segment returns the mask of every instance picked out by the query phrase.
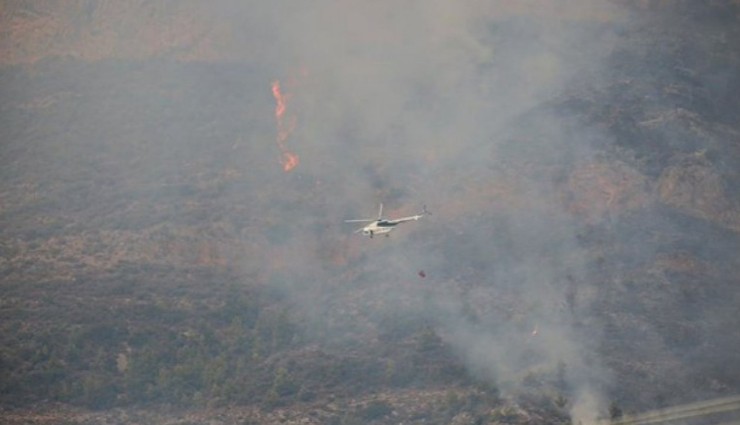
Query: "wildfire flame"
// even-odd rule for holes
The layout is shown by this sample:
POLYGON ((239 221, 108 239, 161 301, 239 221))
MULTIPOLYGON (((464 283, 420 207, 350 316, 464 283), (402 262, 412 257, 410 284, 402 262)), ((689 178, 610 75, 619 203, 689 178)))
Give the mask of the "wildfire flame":
POLYGON ((289 95, 281 92, 280 82, 277 80, 272 83, 272 92, 276 101, 275 114, 277 125, 277 136, 276 141, 281 153, 280 162, 285 172, 289 172, 297 166, 299 162, 298 156, 288 150, 285 144, 290 135, 294 131, 296 121, 294 116, 286 116, 287 102, 289 95))
POLYGON ((298 165, 299 159, 297 155, 287 151, 282 153, 281 163, 283 166, 284 171, 289 172, 298 165))

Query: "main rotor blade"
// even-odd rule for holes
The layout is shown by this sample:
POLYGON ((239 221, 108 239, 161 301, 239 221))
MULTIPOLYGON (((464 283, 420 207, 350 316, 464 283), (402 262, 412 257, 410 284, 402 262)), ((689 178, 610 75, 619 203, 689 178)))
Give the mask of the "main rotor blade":
POLYGON ((378 219, 376 220, 381 220, 382 218, 383 205, 381 202, 380 204, 378 216, 378 219))
POLYGON ((344 220, 344 222, 372 222, 377 220, 375 219, 355 219, 351 220, 344 220))

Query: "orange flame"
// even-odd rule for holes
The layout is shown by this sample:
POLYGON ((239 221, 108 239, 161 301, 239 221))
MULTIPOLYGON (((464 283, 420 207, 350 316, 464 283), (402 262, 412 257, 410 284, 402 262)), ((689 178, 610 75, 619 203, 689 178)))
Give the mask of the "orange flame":
POLYGON ((298 165, 299 161, 298 156, 290 152, 285 151, 281 160, 282 165, 285 172, 289 172, 298 165))
POLYGON ((276 141, 281 153, 280 161, 283 167, 284 171, 289 172, 298 165, 299 161, 298 156, 287 149, 285 143, 295 128, 295 117, 288 117, 286 120, 287 101, 290 95, 281 93, 280 82, 277 80, 272 83, 272 92, 276 101, 275 116, 277 124, 277 137, 276 141))

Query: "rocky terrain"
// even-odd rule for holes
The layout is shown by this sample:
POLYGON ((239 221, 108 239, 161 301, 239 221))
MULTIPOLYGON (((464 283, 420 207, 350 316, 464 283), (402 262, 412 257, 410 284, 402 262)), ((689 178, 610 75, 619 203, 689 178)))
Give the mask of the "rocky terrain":
POLYGON ((342 42, 316 37, 344 54, 340 63, 270 27, 273 21, 303 37, 313 10, 289 15, 290 6, 172 1, 0 1, 0 423, 220 424, 491 423, 530 424, 585 422, 740 393, 740 272, 740 4, 736 1, 653 1, 589 3, 564 0, 559 7, 529 4, 472 7, 470 16, 442 6, 416 9, 430 30, 425 42, 403 29, 418 24, 402 10, 365 9, 366 17, 392 25, 387 33, 341 26, 342 42), (283 79, 296 120, 289 145, 302 160, 291 173, 280 167, 271 81, 283 79), (373 214, 381 201, 390 217, 412 214, 425 202, 434 215, 396 229, 390 238, 363 239, 342 221, 373 214), (266 37, 307 64, 282 59, 266 37), (475 15, 475 31, 454 30, 475 15), (409 56, 435 64, 427 74, 409 56))

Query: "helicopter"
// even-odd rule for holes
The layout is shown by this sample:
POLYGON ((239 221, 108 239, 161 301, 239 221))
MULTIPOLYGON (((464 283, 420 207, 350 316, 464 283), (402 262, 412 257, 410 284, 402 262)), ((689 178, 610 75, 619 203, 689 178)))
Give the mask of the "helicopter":
POLYGON ((383 206, 381 202, 377 219, 361 219, 345 220, 345 222, 363 222, 368 224, 354 231, 354 233, 361 233, 372 238, 376 235, 383 234, 388 237, 390 232, 399 224, 410 221, 416 221, 426 215, 431 215, 424 205, 421 214, 393 219, 386 219, 382 218, 383 206))

